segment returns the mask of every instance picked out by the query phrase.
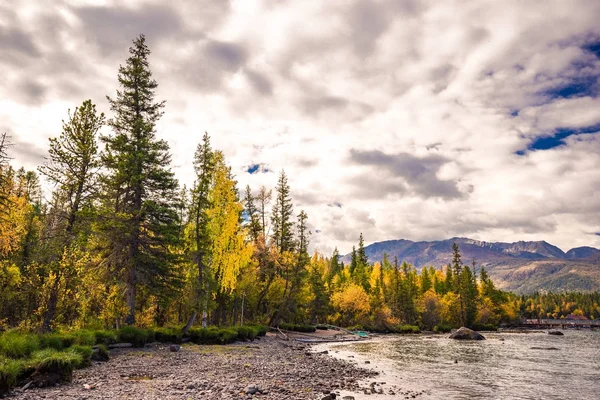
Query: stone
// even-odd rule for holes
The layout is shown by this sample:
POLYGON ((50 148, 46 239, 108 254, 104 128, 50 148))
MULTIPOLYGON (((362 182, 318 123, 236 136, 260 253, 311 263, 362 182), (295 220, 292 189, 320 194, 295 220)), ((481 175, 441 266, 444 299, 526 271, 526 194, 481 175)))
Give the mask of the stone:
POLYGON ((181 348, 181 346, 179 345, 173 344, 169 346, 169 350, 172 352, 179 352, 181 348))
POLYGON ((449 338, 457 340, 485 340, 485 337, 477 332, 465 327, 461 327, 455 332, 450 335, 449 338))
POLYGON ((251 395, 253 395, 262 391, 260 389, 258 386, 254 385, 250 385, 245 389, 245 393, 251 395))

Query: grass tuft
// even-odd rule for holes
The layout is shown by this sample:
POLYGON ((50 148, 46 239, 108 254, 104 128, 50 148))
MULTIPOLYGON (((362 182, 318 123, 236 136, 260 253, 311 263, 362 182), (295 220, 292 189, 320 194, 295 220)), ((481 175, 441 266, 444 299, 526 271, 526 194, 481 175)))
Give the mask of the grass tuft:
POLYGON ((15 332, 4 332, 0 337, 0 354, 10 358, 26 358, 39 348, 40 342, 37 335, 27 334, 23 334, 15 332))
POLYGON ((21 361, 11 359, 3 357, 0 357, 0 395, 8 393, 11 387, 15 386, 17 379, 23 368, 23 365, 21 361))
POLYGON ((135 347, 144 347, 145 344, 148 343, 151 338, 151 333, 154 333, 146 330, 137 328, 131 326, 127 326, 122 328, 118 332, 118 339, 120 342, 131 343, 135 347))

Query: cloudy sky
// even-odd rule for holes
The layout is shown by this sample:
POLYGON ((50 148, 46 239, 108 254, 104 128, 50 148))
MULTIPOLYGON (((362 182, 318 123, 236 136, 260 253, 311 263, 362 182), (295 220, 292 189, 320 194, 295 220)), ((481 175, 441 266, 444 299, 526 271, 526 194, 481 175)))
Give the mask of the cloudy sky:
POLYGON ((0 1, 0 131, 12 134, 14 164, 32 168, 43 162, 49 137, 58 136, 67 111, 89 98, 110 116, 105 96, 115 94, 117 67, 125 61, 132 38, 144 32, 152 52, 150 62, 159 85, 157 98, 167 100, 166 112, 158 127, 158 134, 170 142, 177 176, 188 185, 192 182, 192 154, 204 131, 210 132, 215 147, 223 150, 241 186, 274 186, 282 168, 288 173, 297 212, 305 208, 311 222, 313 246, 327 253, 335 246, 347 253, 362 231, 367 243, 389 239, 431 240, 462 236, 491 241, 546 240, 564 249, 583 245, 600 246, 600 0, 473 0, 369 0, 228 0, 113 1, 47 0, 0 1))

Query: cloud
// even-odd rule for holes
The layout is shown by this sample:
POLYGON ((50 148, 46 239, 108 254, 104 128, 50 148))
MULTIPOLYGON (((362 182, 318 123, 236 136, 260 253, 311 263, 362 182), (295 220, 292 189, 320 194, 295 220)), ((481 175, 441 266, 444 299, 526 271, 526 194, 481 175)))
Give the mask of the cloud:
POLYGON ((463 195, 458 188, 456 182, 439 179, 437 175, 443 165, 451 161, 446 158, 435 154, 418 157, 407 153, 387 154, 377 150, 366 151, 351 149, 350 154, 350 160, 358 165, 376 167, 377 171, 370 177, 366 176, 361 181, 363 187, 366 182, 369 189, 377 191, 376 195, 385 195, 385 192, 402 194, 409 191, 417 195, 428 197, 438 197, 448 199, 458 198, 463 195), (368 179, 372 182, 379 180, 380 184, 367 184, 368 179), (396 177, 403 177, 404 184, 398 181, 396 177), (385 170, 389 174, 381 174, 385 170))
POLYGON ((593 0, 548 0, 542 14, 537 2, 486 2, 467 0, 456 3, 414 0, 263 1, 259 2, 196 0, 106 2, 55 0, 52 7, 42 7, 34 0, 0 3, 0 80, 0 123, 20 144, 14 148, 14 164, 33 168, 42 161, 48 137, 57 136, 67 112, 89 97, 110 117, 106 96, 116 93, 118 66, 124 63, 132 39, 144 32, 151 50, 150 64, 158 86, 156 98, 167 101, 164 115, 157 126, 157 135, 170 143, 176 175, 188 186, 193 182, 193 149, 207 130, 215 148, 223 150, 241 188, 275 187, 277 171, 287 171, 296 210, 305 209, 313 226, 321 232, 311 238, 312 246, 329 254, 337 246, 342 253, 349 251, 362 231, 367 242, 399 238, 425 240, 464 236, 487 240, 546 240, 565 248, 587 245, 600 247, 600 235, 589 235, 600 227, 600 141, 597 127, 600 122, 600 29, 597 24, 600 2, 593 0))
POLYGON ((259 72, 253 70, 249 68, 245 68, 245 73, 247 77, 253 86, 260 94, 269 96, 273 94, 273 85, 267 77, 259 72))
POLYGON ((164 5, 150 4, 134 8, 114 6, 83 6, 72 9, 85 29, 84 33, 87 39, 96 44, 103 57, 110 56, 112 57, 123 54, 123 49, 129 46, 132 39, 143 33, 147 36, 151 44, 171 38, 182 29, 182 21, 179 15, 170 6, 164 5))

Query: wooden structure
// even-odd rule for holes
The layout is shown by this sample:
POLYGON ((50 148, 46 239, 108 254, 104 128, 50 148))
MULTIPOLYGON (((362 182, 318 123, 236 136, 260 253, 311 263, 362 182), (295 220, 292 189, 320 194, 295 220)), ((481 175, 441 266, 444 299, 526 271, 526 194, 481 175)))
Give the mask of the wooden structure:
POLYGON ((522 324, 523 326, 528 327, 542 329, 560 328, 562 329, 573 328, 577 329, 586 328, 593 329, 600 328, 600 320, 568 319, 525 319, 522 324))

